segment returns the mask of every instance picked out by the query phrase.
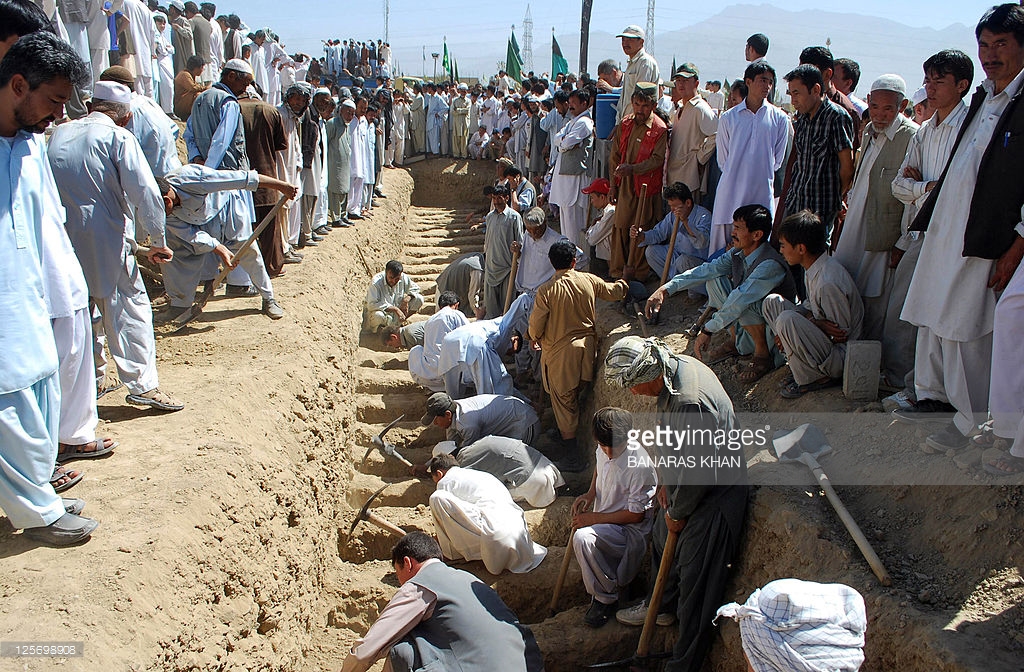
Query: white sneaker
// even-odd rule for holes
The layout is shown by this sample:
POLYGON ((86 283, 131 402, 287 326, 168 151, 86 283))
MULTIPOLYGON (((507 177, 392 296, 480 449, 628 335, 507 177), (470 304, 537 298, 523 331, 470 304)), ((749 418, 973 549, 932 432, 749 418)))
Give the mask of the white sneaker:
MULTIPOLYGON (((643 600, 632 607, 618 610, 615 615, 617 621, 625 625, 638 626, 643 626, 647 613, 647 600, 643 600)), ((658 613, 656 620, 656 625, 661 626, 668 626, 676 622, 676 617, 670 613, 658 613)))

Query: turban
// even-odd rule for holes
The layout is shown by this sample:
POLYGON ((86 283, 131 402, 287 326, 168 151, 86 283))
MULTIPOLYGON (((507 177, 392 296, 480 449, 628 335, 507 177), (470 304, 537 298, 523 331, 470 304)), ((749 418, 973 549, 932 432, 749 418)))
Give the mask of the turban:
POLYGON ((605 374, 608 381, 625 388, 629 388, 655 380, 659 377, 666 378, 666 365, 673 355, 670 349, 659 339, 651 337, 646 339, 636 336, 628 336, 619 340, 611 346, 605 360, 605 374))
POLYGON ((822 584, 794 579, 780 579, 767 584, 763 589, 755 590, 744 604, 731 603, 720 607, 716 617, 725 616, 739 621, 743 648, 754 672, 787 672, 793 670, 804 672, 857 672, 864 659, 863 651, 866 616, 863 598, 855 589, 842 584, 822 584))

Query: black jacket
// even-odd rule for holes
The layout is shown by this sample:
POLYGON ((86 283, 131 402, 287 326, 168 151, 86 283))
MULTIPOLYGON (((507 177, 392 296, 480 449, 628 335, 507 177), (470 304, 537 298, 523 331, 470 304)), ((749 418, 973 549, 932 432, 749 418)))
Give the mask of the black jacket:
MULTIPOLYGON (((1010 101, 997 122, 995 130, 982 158, 970 207, 964 240, 963 256, 998 260, 1016 240, 1015 226, 1021 221, 1021 208, 1024 203, 1024 182, 1019 171, 1024 163, 1024 107, 1021 103, 1023 85, 1010 101)), ((913 231, 926 231, 933 213, 937 198, 946 178, 952 159, 961 143, 971 122, 983 107, 987 94, 983 87, 977 88, 943 173, 910 227, 913 231)))

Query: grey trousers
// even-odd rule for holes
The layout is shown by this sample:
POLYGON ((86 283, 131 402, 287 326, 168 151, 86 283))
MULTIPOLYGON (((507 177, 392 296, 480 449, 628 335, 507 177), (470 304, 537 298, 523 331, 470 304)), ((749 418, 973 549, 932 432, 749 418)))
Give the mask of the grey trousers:
POLYGON ((642 566, 647 546, 646 535, 638 525, 598 524, 576 530, 572 539, 572 547, 581 569, 584 585, 588 593, 603 604, 611 604, 617 600, 619 591, 634 579, 642 566))
POLYGON ((914 366, 917 335, 917 327, 900 319, 911 280, 918 261, 923 244, 923 234, 917 240, 913 241, 901 259, 895 271, 890 292, 882 337, 882 372, 887 382, 892 385, 904 384, 907 389, 914 390, 914 366))
POLYGON ((836 379, 842 377, 843 373, 845 353, 845 344, 835 344, 805 316, 796 310, 797 306, 778 294, 771 294, 763 301, 763 312, 766 322, 782 343, 788 363, 794 379, 800 385, 806 385, 825 376, 836 379))
POLYGON ((328 218, 330 222, 336 222, 346 217, 348 206, 348 193, 328 191, 328 218))
POLYGON ((317 199, 317 195, 310 195, 302 194, 301 199, 300 224, 301 224, 300 233, 304 234, 307 236, 311 235, 317 199))

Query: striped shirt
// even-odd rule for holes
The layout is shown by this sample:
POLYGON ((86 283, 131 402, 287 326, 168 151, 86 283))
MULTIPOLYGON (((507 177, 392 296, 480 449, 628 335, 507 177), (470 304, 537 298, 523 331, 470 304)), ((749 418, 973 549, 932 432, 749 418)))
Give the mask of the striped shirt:
POLYGON ((814 116, 798 115, 794 123, 794 148, 796 156, 792 174, 792 182, 786 197, 786 213, 793 213, 807 208, 818 215, 827 222, 839 211, 842 199, 839 152, 852 149, 854 145, 854 127, 849 115, 840 107, 826 98, 814 116))

